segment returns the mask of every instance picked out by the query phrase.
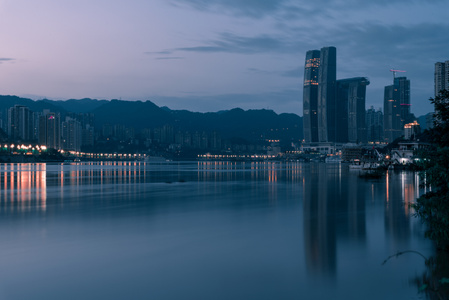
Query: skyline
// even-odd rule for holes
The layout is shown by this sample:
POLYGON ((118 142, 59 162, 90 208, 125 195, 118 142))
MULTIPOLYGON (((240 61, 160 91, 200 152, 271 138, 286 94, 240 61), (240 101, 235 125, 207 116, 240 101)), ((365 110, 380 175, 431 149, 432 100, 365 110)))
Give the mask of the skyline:
POLYGON ((436 62, 448 60, 449 37, 443 34, 449 29, 449 22, 445 16, 449 4, 442 0, 426 1, 374 1, 357 8, 357 1, 340 2, 321 0, 307 3, 285 0, 256 1, 192 0, 150 1, 72 1, 61 3, 55 0, 43 0, 38 3, 28 0, 18 1, 0 0, 0 37, 3 43, 0 53, 0 95, 15 95, 37 99, 45 98, 63 100, 84 98, 138 100, 150 100, 160 106, 202 112, 223 110, 238 107, 245 109, 269 108, 278 113, 292 112, 302 116, 304 60, 307 51, 328 46, 337 47, 337 79, 364 76, 372 82, 367 89, 366 107, 383 108, 383 88, 393 83, 393 77, 389 69, 407 70, 404 76, 410 79, 412 111, 417 117, 433 110, 428 99, 434 96, 434 66, 436 62))

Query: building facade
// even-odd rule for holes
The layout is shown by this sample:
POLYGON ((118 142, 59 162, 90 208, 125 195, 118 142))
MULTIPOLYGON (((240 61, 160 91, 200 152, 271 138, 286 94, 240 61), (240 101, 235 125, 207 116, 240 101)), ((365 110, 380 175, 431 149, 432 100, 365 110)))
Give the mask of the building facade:
POLYGON ((311 50, 306 53, 304 72, 303 97, 303 121, 304 139, 306 143, 314 143, 318 142, 318 117, 317 113, 318 99, 318 73, 320 65, 320 50, 311 50))
POLYGON ((306 54, 304 77, 303 104, 303 114, 304 142, 309 145, 305 147, 319 148, 318 144, 329 143, 345 143, 349 142, 358 143, 366 142, 367 138, 365 116, 366 86, 369 85, 369 80, 365 77, 360 77, 338 80, 336 74, 337 68, 336 47, 324 47, 319 50, 310 50, 306 54))
POLYGON ((366 120, 367 134, 367 138, 368 142, 382 142, 383 140, 383 122, 384 122, 382 110, 381 109, 375 110, 373 106, 366 111, 366 120))
POLYGON ((404 125, 404 137, 406 140, 410 140, 415 139, 416 135, 418 135, 421 131, 420 124, 415 120, 414 122, 410 123, 404 125))
POLYGON ((17 142, 29 142, 33 140, 33 113, 28 107, 20 105, 16 105, 8 109, 8 124, 7 128, 10 139, 17 142))
POLYGON ((401 136, 400 115, 399 106, 393 95, 394 93, 394 87, 395 86, 391 85, 384 88, 384 136, 385 142, 389 143, 401 136))
POLYGON ((57 150, 61 150, 61 126, 60 117, 59 113, 55 113, 47 111, 44 111, 42 115, 39 118, 39 143, 46 146, 48 148, 52 148, 57 150))
POLYGON ((66 117, 66 121, 62 123, 62 146, 64 150, 71 151, 75 151, 79 152, 81 148, 82 138, 82 128, 81 123, 77 120, 70 117, 66 117))
POLYGON ((343 79, 337 81, 337 89, 336 120, 336 134, 335 132, 336 142, 347 143, 345 142, 356 143, 366 143, 367 141, 366 123, 365 118, 366 86, 371 82, 365 77, 354 77, 356 78, 343 79))
POLYGON ((449 59, 448 61, 435 63, 434 84, 434 92, 435 96, 439 96, 438 95, 441 90, 449 90, 449 59))
POLYGON ((398 101, 399 105, 401 120, 401 127, 410 122, 412 122, 411 117, 410 108, 411 110, 410 95, 410 81, 405 77, 398 77, 394 79, 394 84, 395 88, 394 93, 395 93, 395 97, 398 101))
POLYGON ((410 121, 410 81, 405 77, 398 77, 394 79, 393 85, 386 86, 384 90, 384 136, 385 142, 390 143, 403 134, 404 125, 410 121))
POLYGON ((323 47, 320 52, 320 65, 318 75, 318 104, 317 108, 318 120, 318 142, 336 142, 336 47, 323 47))

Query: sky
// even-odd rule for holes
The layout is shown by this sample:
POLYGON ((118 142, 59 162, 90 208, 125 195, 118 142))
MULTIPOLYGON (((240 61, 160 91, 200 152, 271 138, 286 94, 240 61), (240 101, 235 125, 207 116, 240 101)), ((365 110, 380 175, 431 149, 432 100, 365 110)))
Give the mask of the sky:
POLYGON ((295 113, 302 116, 302 90, 305 54, 309 50, 330 46, 337 47, 337 79, 365 76, 369 78, 370 84, 367 88, 366 107, 382 108, 384 87, 393 83, 392 68, 407 71, 396 74, 410 78, 412 112, 419 116, 434 110, 428 99, 434 96, 434 62, 449 60, 449 0, 316 0, 312 1, 292 0, 28 0, 0 0, 0 94, 22 96, 37 100, 45 98, 59 100, 89 98, 97 99, 150 100, 160 106, 202 112, 212 112, 239 107, 245 109, 271 109, 278 113, 295 113))

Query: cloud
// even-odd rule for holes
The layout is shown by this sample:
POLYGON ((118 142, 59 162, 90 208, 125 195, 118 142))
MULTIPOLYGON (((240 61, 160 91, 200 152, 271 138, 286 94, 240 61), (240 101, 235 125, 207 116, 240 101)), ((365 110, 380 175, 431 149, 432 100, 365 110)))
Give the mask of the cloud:
POLYGON ((158 57, 154 59, 158 60, 173 60, 184 59, 184 57, 158 57))
MULTIPOLYGON (((172 0, 171 3, 176 6, 184 5, 200 11, 214 12, 220 14, 229 14, 241 17, 245 17, 257 19, 263 18, 267 16, 276 16, 291 20, 295 18, 304 17, 310 18, 318 13, 322 14, 331 15, 333 11, 352 9, 360 10, 361 7, 365 12, 374 7, 381 7, 392 6, 405 3, 410 4, 410 0, 377 0, 364 2, 362 7, 359 0, 323 0, 305 1, 285 0, 172 0)), ((448 0, 417 0, 413 3, 437 4, 448 0)))
POLYGON ((164 50, 160 51, 150 52, 151 51, 144 52, 144 54, 149 55, 157 54, 158 55, 168 55, 172 54, 172 51, 168 50, 164 50))
POLYGON ((304 73, 304 69, 302 65, 300 67, 293 69, 282 72, 281 75, 285 77, 302 78, 304 73))
POLYGON ((230 50, 230 49, 226 47, 212 46, 196 46, 192 47, 187 47, 174 49, 178 51, 197 52, 233 52, 228 50, 230 50))
POLYGON ((189 47, 183 47, 172 50, 175 51, 201 52, 212 53, 221 52, 230 53, 251 54, 269 52, 282 52, 290 47, 288 42, 287 42, 280 36, 272 36, 265 34, 253 36, 241 36, 226 32, 219 35, 218 39, 207 41, 206 40, 205 45, 189 47))
POLYGON ((405 27, 397 25, 390 26, 375 24, 367 24, 351 30, 342 28, 338 29, 333 32, 333 38, 329 37, 333 42, 340 49, 339 53, 347 58, 348 64, 343 64, 342 67, 348 69, 352 68, 356 69, 369 67, 377 69, 379 64, 394 67, 406 68, 410 65, 417 66, 427 65, 447 55, 447 45, 449 45, 449 36, 445 35, 436 35, 435 32, 447 32, 449 29, 449 25, 441 24, 418 24, 405 27), (361 62, 362 64, 358 66, 356 62, 361 62), (350 58, 353 62, 349 63, 350 58))
POLYGON ((13 58, 0 58, 0 65, 2 62, 15 61, 15 59, 13 58))
POLYGON ((214 0, 173 0, 172 3, 179 4, 184 4, 198 10, 204 11, 223 12, 223 9, 229 13, 244 16, 255 18, 261 18, 267 15, 277 11, 286 3, 290 1, 286 0, 214 0))
MULTIPOLYGON (((149 55, 170 55, 174 52, 170 50, 164 50, 162 51, 157 51, 153 52, 147 51, 149 52, 144 52, 144 54, 149 55)), ((164 56, 160 57, 156 57, 153 59, 158 60, 175 60, 184 59, 184 57, 176 56, 164 56)))
POLYGON ((263 70, 256 68, 248 68, 247 70, 250 72, 258 74, 265 74, 270 75, 274 73, 275 73, 275 72, 263 70))

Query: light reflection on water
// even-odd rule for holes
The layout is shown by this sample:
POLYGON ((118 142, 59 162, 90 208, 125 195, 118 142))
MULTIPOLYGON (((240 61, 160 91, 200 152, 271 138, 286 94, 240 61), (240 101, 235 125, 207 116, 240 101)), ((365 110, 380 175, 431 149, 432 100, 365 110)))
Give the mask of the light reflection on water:
POLYGON ((316 164, 257 162, 189 162, 167 163, 121 162, 94 162, 66 164, 0 164, 1 201, 0 206, 0 299, 293 299, 381 299, 418 298, 416 287, 409 283, 411 277, 425 268, 423 262, 413 257, 402 257, 384 266, 379 265, 385 258, 399 250, 413 249, 429 255, 433 251, 430 243, 423 239, 423 229, 408 206, 421 192, 417 174, 408 172, 396 173, 390 172, 381 180, 365 180, 342 164, 316 164), (23 284, 32 288, 22 289, 23 284))

